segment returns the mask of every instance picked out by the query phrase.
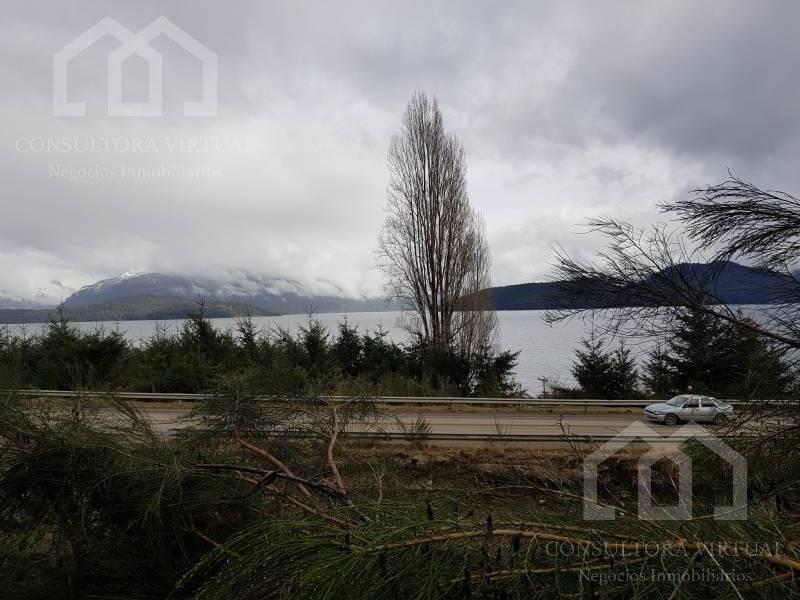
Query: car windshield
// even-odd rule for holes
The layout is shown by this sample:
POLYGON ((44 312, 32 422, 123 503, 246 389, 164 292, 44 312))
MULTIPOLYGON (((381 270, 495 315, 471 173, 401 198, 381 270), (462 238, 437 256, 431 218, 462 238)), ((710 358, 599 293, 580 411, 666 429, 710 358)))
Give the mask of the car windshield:
POLYGON ((691 398, 687 396, 676 396, 666 402, 668 405, 677 407, 682 405, 685 402, 691 398))

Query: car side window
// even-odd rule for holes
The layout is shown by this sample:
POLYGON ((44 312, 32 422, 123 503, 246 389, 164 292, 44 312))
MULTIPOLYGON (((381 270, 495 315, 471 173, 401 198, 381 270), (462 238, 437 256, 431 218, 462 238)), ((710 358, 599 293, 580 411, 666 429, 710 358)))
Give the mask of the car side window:
POLYGON ((699 406, 699 401, 695 399, 694 399, 687 401, 683 406, 683 408, 698 408, 699 406))

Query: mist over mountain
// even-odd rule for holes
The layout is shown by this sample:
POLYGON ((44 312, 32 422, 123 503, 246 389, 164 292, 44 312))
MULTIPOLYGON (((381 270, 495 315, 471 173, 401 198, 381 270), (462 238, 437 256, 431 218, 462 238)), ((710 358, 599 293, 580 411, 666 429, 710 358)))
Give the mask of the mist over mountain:
MULTIPOLYGON (((155 273, 127 273, 119 277, 102 280, 82 288, 64 300, 65 315, 71 320, 82 321, 161 320, 185 318, 203 300, 207 317, 234 317, 249 313, 256 317, 281 314, 384 311, 398 309, 397 303, 377 298, 359 299, 328 295, 312 296, 295 282, 279 279, 260 278, 249 275, 225 281, 207 278, 155 273)), ((697 281, 708 280, 718 300, 727 304, 769 304, 781 301, 781 290, 785 289, 787 276, 729 262, 720 267, 720 263, 675 265, 697 281)), ((597 299, 589 296, 582 298, 568 297, 560 287, 560 282, 553 281, 488 288, 495 310, 540 310, 570 308, 602 308, 597 299)), ((0 298, 0 323, 46 322, 53 315, 53 308, 0 298)))
POLYGON ((27 309, 33 309, 42 308, 43 304, 28 300, 9 297, 0 294, 0 309, 14 309, 18 310, 27 309))
POLYGON ((155 273, 133 274, 129 273, 117 278, 103 280, 82 288, 67 298, 64 303, 65 308, 82 307, 141 297, 153 297, 197 301, 202 299, 206 302, 219 301, 251 306, 260 309, 282 314, 311 312, 325 313, 334 312, 377 311, 386 310, 389 303, 384 299, 361 299, 341 297, 330 295, 312 296, 297 283, 283 279, 261 278, 246 274, 237 279, 222 281, 207 278, 155 273))
MULTIPOLYGON (((126 273, 118 277, 102 280, 82 288, 67 297, 63 303, 65 317, 76 321, 160 320, 185 318, 203 300, 206 317, 234 317, 249 313, 255 316, 302 313, 361 312, 391 310, 397 306, 384 299, 374 298, 361 299, 326 295, 310 295, 298 283, 283 279, 263 278, 246 274, 224 281, 208 278, 156 273, 126 273)), ((53 314, 53 306, 14 301, 0 297, 0 323, 30 323, 47 321, 53 314)))

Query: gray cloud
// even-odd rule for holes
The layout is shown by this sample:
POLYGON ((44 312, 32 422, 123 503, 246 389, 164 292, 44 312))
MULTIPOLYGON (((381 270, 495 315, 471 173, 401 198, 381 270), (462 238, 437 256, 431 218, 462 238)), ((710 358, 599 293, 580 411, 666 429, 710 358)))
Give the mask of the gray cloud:
MULTIPOLYGON (((422 88, 439 96, 448 125, 463 139, 469 156, 471 198, 485 216, 494 254, 494 281, 501 284, 540 279, 547 273, 553 240, 579 254, 592 252, 597 240, 574 234, 584 217, 611 213, 641 224, 657 219, 656 204, 724 176, 726 167, 768 186, 800 191, 794 156, 799 148, 797 59, 800 43, 793 30, 800 8, 793 2, 772 2, 768 8, 746 1, 645 3, 483 2, 236 2, 57 2, 35 3, 7 0, 0 9, 0 63, 5 83, 0 105, 0 178, 0 289, 5 297, 51 301, 84 284, 135 269, 224 276, 294 279, 310 290, 358 295, 379 293, 382 281, 373 267, 373 247, 383 216, 386 146, 412 91, 422 88), (167 39, 152 43, 165 59, 165 116, 161 118, 106 118, 106 55, 118 45, 108 38, 77 58, 70 71, 70 97, 87 100, 87 118, 53 118, 51 104, 52 54, 106 15, 136 31, 163 14, 218 55, 220 70, 219 117, 194 119, 181 117, 182 101, 197 99, 199 65, 167 39), (107 138, 156 140, 158 152, 20 152, 18 140, 107 138), (166 139, 247 140, 247 151, 183 152, 167 147, 166 139), (167 171, 160 177, 80 176, 73 182, 53 174, 53 168, 67 172, 149 169, 167 171), (206 177, 187 177, 189 172, 211 172, 206 177)), ((127 66, 124 92, 141 99, 145 89, 145 69, 134 61, 127 66)))

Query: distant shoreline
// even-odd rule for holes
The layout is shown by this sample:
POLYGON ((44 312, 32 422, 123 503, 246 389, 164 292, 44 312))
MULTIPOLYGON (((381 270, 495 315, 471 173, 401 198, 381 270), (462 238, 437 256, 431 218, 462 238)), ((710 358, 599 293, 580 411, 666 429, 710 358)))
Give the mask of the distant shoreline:
MULTIPOLYGON (((151 314, 144 314, 133 316, 111 318, 99 314, 95 316, 83 314, 76 316, 68 309, 64 311, 65 318, 72 323, 103 323, 149 321, 182 321, 188 319, 191 313, 197 310, 197 305, 181 314, 155 316, 151 314)), ((0 326, 13 325, 33 325, 46 324, 53 318, 57 316, 56 307, 46 309, 0 309, 0 326)), ((250 311, 232 313, 228 311, 216 311, 207 304, 204 310, 204 317, 208 319, 234 319, 248 316, 255 317, 269 317, 307 315, 302 311, 294 311, 279 313, 251 307, 250 311)), ((385 313, 398 312, 398 308, 385 310, 329 311, 316 311, 312 314, 385 313)))

